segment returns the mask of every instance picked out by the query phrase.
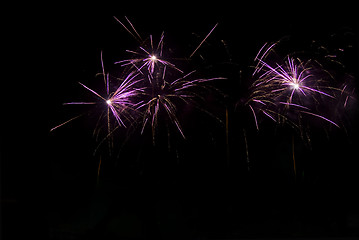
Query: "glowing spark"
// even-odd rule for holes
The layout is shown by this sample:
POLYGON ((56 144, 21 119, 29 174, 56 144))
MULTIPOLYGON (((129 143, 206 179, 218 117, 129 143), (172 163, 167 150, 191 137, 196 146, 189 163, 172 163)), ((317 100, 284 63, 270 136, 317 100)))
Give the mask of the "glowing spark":
POLYGON ((134 54, 134 58, 118 61, 114 63, 123 66, 131 65, 136 68, 136 70, 140 72, 144 75, 148 74, 142 70, 147 68, 147 72, 150 74, 154 73, 155 69, 159 69, 162 66, 168 66, 182 73, 183 71, 176 67, 175 64, 163 59, 163 58, 164 32, 162 34, 156 48, 154 47, 152 35, 150 35, 150 43, 145 42, 138 48, 142 51, 125 50, 128 52, 134 54), (149 44, 150 49, 146 48, 149 44), (152 52, 152 54, 149 53, 152 52))
MULTIPOLYGON (((111 127, 110 120, 110 112, 114 118, 117 122, 119 126, 126 126, 125 122, 133 119, 133 116, 136 111, 137 103, 133 102, 133 98, 137 96, 141 93, 142 89, 135 86, 143 80, 138 78, 139 73, 133 72, 129 73, 126 77, 117 88, 115 88, 114 92, 110 93, 109 75, 105 73, 102 56, 102 51, 101 53, 101 58, 102 74, 104 79, 106 91, 106 96, 103 96, 96 91, 90 88, 84 84, 79 82, 80 85, 89 91, 102 100, 106 102, 107 106, 107 117, 108 133, 112 132, 110 128, 111 127)), ((82 105, 97 104, 100 102, 76 102, 64 103, 64 105, 82 105)), ((75 117, 51 129, 50 132, 60 127, 79 117, 75 117)))
POLYGON ((299 84, 297 83, 293 83, 292 85, 295 90, 298 90, 299 88, 299 84))

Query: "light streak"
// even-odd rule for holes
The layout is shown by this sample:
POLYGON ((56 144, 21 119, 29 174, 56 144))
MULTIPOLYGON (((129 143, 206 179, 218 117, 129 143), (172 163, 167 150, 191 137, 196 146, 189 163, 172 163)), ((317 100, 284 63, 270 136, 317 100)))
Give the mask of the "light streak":
POLYGON ((211 34, 217 26, 218 24, 217 22, 215 25, 206 36, 196 48, 190 55, 189 58, 191 58, 197 51, 202 45, 211 34))

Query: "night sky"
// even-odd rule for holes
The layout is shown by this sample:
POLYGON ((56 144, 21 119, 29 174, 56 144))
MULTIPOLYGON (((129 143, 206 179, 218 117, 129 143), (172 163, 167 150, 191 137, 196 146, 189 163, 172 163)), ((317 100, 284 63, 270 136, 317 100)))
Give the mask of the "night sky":
POLYGON ((318 119, 312 119, 306 129, 296 129, 287 124, 278 124, 267 118, 261 118, 257 130, 250 110, 240 105, 247 96, 254 57, 265 42, 282 41, 281 55, 304 51, 316 57, 326 51, 330 54, 336 53, 342 67, 333 70, 339 79, 350 79, 350 87, 357 89, 359 76, 358 20, 354 12, 355 7, 340 1, 334 5, 312 5, 300 2, 288 6, 217 3, 213 6, 192 6, 179 2, 159 7, 157 2, 135 7, 120 4, 109 11, 96 10, 92 12, 65 6, 53 6, 43 12, 30 12, 24 15, 16 14, 7 20, 13 24, 5 30, 9 40, 3 48, 11 67, 4 71, 10 74, 3 79, 1 135, 1 239, 16 239, 33 235, 39 239, 230 239, 357 237, 359 232, 358 161, 358 101, 357 90, 351 103, 343 114, 343 127, 336 128, 318 119), (102 50, 105 69, 115 76, 121 76, 123 68, 112 63, 131 57, 125 50, 136 50, 140 44, 113 18, 114 15, 126 23, 124 16, 128 16, 143 39, 152 34, 156 43, 164 30, 164 49, 176 60, 176 65, 187 73, 195 69, 198 76, 227 78, 209 83, 212 88, 201 103, 206 112, 189 105, 177 110, 186 138, 185 140, 172 125, 160 125, 154 145, 150 128, 146 127, 143 134, 139 134, 140 128, 122 128, 115 132, 112 152, 106 144, 100 144, 107 129, 99 119, 101 109, 90 106, 64 106, 63 103, 74 101, 90 101, 97 99, 77 83, 81 82, 97 89, 103 89, 103 81, 97 74, 102 71, 100 56, 102 50), (188 57, 217 22, 217 27, 190 61, 188 57), (79 118, 51 132, 50 129, 80 114, 79 118), (228 114, 228 134, 226 134, 226 110, 228 114))

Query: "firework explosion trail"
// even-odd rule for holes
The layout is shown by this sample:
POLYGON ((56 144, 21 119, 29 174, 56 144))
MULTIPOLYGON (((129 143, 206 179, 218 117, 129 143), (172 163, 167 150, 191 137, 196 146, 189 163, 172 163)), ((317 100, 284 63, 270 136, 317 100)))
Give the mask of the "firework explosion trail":
POLYGON ((136 68, 136 70, 144 74, 141 70, 143 69, 141 68, 147 67, 147 71, 151 74, 153 74, 156 66, 161 67, 157 65, 169 66, 174 69, 182 73, 184 72, 178 68, 173 64, 163 59, 163 55, 164 33, 162 33, 159 41, 157 47, 154 47, 152 34, 151 36, 150 34, 150 42, 151 50, 146 50, 144 47, 140 46, 139 49, 143 52, 139 52, 130 50, 126 50, 126 51, 140 57, 115 62, 115 64, 121 64, 121 66, 131 65, 136 68))
MULTIPOLYGON (((169 126, 172 124, 185 140, 185 135, 178 116, 178 109, 190 104, 196 108, 206 112, 206 109, 200 107, 198 101, 204 98, 201 94, 206 87, 203 83, 224 78, 194 78, 195 70, 186 74, 173 63, 167 60, 170 58, 167 55, 168 51, 164 46, 164 32, 161 34, 157 43, 155 43, 152 34, 145 41, 141 36, 127 17, 124 18, 127 22, 121 22, 118 18, 114 18, 139 44, 138 50, 126 50, 126 52, 132 54, 131 58, 114 62, 114 64, 124 68, 123 74, 125 74, 124 80, 117 79, 119 86, 116 87, 110 86, 110 74, 105 72, 102 53, 101 58, 102 74, 106 91, 106 94, 102 94, 82 83, 79 84, 98 98, 99 101, 88 102, 84 101, 78 102, 68 102, 63 105, 97 105, 106 106, 107 114, 107 125, 108 133, 105 139, 109 138, 117 127, 126 127, 128 122, 134 123, 142 118, 142 125, 141 134, 143 133, 146 126, 150 125, 152 132, 153 143, 160 124, 164 125, 167 129, 169 137, 169 126), (115 124, 111 124, 114 120, 115 124)), ((195 49, 190 56, 190 58, 195 54, 212 33, 219 23, 217 23, 204 38, 195 49)), ((72 121, 80 116, 78 116, 67 121, 51 129, 51 131, 72 121)))
MULTIPOLYGON (((111 131, 110 116, 110 112, 117 122, 119 127, 120 126, 126 127, 126 121, 129 121, 133 119, 132 115, 138 105, 131 100, 140 94, 142 90, 141 88, 137 88, 136 85, 143 80, 138 78, 139 73, 134 72, 130 72, 117 88, 116 87, 114 92, 110 92, 110 75, 105 73, 103 61, 102 52, 101 53, 101 59, 102 73, 105 85, 106 91, 106 96, 103 96, 94 90, 90 88, 84 84, 79 82, 79 84, 99 98, 102 101, 98 102, 72 102, 64 103, 64 105, 81 105, 104 104, 107 106, 107 117, 108 135, 111 131)), ((62 126, 79 117, 79 115, 49 130, 52 131, 61 126, 62 126)))
POLYGON ((176 79, 170 74, 166 73, 167 69, 165 66, 160 73, 159 71, 155 76, 148 75, 148 79, 149 87, 146 89, 148 100, 143 103, 138 109, 143 109, 143 124, 141 134, 144 130, 145 126, 149 123, 151 127, 153 136, 154 138, 156 129, 158 125, 158 119, 162 108, 164 110, 171 123, 175 125, 176 128, 184 139, 186 138, 177 115, 178 106, 180 103, 197 105, 196 100, 201 97, 196 90, 203 89, 205 88, 200 84, 215 80, 224 79, 219 77, 217 78, 203 79, 205 78, 195 79, 191 80, 191 76, 196 72, 193 71, 176 79))
MULTIPOLYGON (((144 98, 142 102, 136 110, 140 111, 143 117, 141 135, 144 131, 146 125, 150 125, 152 132, 153 141, 155 141, 156 129, 158 128, 160 115, 165 118, 165 124, 171 123, 185 140, 185 136, 183 130, 177 115, 178 109, 183 104, 192 104, 198 106, 196 100, 203 98, 195 91, 206 88, 201 83, 224 78, 196 79, 192 80, 191 77, 195 71, 186 74, 173 63, 169 61, 165 57, 167 50, 164 46, 164 32, 160 35, 158 43, 154 44, 153 36, 151 34, 148 39, 143 41, 133 24, 125 17, 130 27, 126 27, 126 25, 118 19, 114 17, 134 39, 138 41, 140 45, 136 51, 130 50, 125 51, 134 55, 132 58, 115 62, 115 64, 119 64, 123 67, 127 66, 132 67, 139 73, 143 75, 148 79, 143 86, 143 94, 144 98)), ((218 25, 218 22, 210 31, 191 54, 190 58, 194 55, 218 25)))
MULTIPOLYGON (((138 57, 130 59, 123 60, 115 62, 115 64, 121 64, 121 66, 131 65, 141 72, 141 68, 147 67, 147 71, 151 74, 153 74, 155 70, 155 65, 162 65, 169 66, 174 69, 182 73, 184 72, 175 66, 176 65, 168 61, 163 58, 164 33, 163 31, 160 38, 156 48, 153 42, 153 36, 151 35, 149 36, 150 44, 150 48, 146 48, 142 46, 138 48, 142 51, 125 50, 128 52, 133 54, 138 57)), ((114 17, 125 29, 132 36, 139 42, 143 45, 145 45, 145 41, 143 41, 141 37, 137 31, 127 17, 125 17, 127 21, 131 27, 133 31, 129 30, 118 18, 114 17)), ((212 33, 218 25, 218 22, 214 26, 204 38, 190 55, 189 59, 193 56, 208 38, 212 33)))
POLYGON ((119 19, 114 16, 113 17, 117 22, 121 24, 124 29, 136 40, 139 42, 142 42, 143 41, 141 37, 134 27, 133 25, 127 17, 125 16, 126 21, 127 21, 131 28, 132 28, 133 32, 127 28, 125 24, 120 21, 119 19))
POLYGON ((189 57, 190 58, 193 56, 202 45, 206 40, 212 33, 214 30, 218 25, 218 23, 215 24, 215 25, 206 36, 197 47, 191 54, 189 57))
POLYGON ((145 75, 145 74, 142 70, 143 68, 147 68, 147 71, 151 74, 153 74, 157 65, 159 70, 161 65, 163 66, 168 66, 182 73, 184 72, 175 66, 176 65, 164 59, 163 56, 164 36, 165 38, 164 32, 161 33, 160 39, 157 44, 157 47, 154 43, 152 34, 149 37, 149 44, 146 40, 144 41, 137 31, 134 26, 127 17, 125 17, 132 30, 132 31, 127 28, 125 24, 120 21, 119 19, 114 16, 114 19, 122 25, 127 32, 129 32, 132 37, 140 43, 139 50, 137 51, 130 50, 126 50, 126 52, 131 53, 135 56, 130 59, 121 60, 114 63, 123 66, 132 65, 135 69, 145 75))
POLYGON ((325 110, 325 105, 337 100, 339 94, 344 92, 344 88, 339 88, 333 85, 333 81, 332 76, 315 61, 311 59, 304 61, 299 58, 288 55, 280 64, 277 60, 273 63, 271 59, 267 60, 277 43, 270 45, 266 44, 262 47, 255 58, 257 62, 252 77, 256 78, 251 87, 251 94, 247 103, 253 114, 256 127, 258 130, 258 112, 260 112, 274 121, 286 120, 298 126, 301 118, 301 114, 305 114, 311 116, 322 119, 339 128, 339 124, 324 115, 329 115, 325 110))

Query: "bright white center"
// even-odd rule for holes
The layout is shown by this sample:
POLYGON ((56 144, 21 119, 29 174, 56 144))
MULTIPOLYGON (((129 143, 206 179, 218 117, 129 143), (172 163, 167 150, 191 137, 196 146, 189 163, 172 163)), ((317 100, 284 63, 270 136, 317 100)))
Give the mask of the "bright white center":
POLYGON ((152 54, 151 59, 153 61, 157 60, 157 58, 154 54, 153 56, 152 54))
POLYGON ((110 104, 111 106, 112 102, 111 100, 107 100, 106 102, 109 106, 110 104))
POLYGON ((294 83, 293 86, 294 89, 299 89, 299 84, 298 83, 294 83))

